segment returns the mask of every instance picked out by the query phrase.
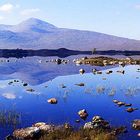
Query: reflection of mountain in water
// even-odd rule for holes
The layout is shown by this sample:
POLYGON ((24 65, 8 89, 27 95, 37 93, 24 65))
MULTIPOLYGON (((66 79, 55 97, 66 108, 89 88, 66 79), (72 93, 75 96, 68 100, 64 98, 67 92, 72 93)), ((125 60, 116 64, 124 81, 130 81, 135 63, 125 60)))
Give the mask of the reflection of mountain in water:
MULTIPOLYGON (((46 62, 46 60, 51 60, 52 58, 54 59, 55 57, 51 57, 47 58, 43 57, 26 57, 28 58, 16 59, 8 59, 10 60, 9 62, 5 62, 5 61, 0 63, 0 79, 10 79, 14 78, 15 79, 19 79, 24 81, 32 85, 37 85, 45 82, 55 78, 59 76, 75 74, 79 73, 79 69, 82 68, 83 68, 87 71, 85 72, 91 72, 91 68, 92 70, 93 66, 86 66, 82 65, 80 66, 76 66, 71 60, 68 64, 64 64, 58 65, 52 62, 46 62), (42 60, 42 63, 39 62, 39 60, 42 60)), ((73 57, 69 57, 65 59, 73 59, 73 57)), ((74 58, 77 57, 79 56, 74 56, 74 58)), ((101 69, 100 67, 99 69, 101 69)))

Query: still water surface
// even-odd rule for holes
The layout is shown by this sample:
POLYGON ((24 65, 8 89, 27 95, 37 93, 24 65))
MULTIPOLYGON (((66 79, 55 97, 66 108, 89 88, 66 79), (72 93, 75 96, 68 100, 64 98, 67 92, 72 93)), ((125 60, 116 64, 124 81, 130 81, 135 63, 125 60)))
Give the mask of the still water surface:
MULTIPOLYGON (((132 130, 131 126, 131 122, 135 119, 140 119, 140 74, 137 70, 140 66, 127 66, 124 68, 118 66, 112 67, 95 67, 103 71, 103 75, 95 75, 92 73, 90 73, 92 68, 96 68, 93 66, 77 66, 71 61, 67 64, 58 65, 51 62, 45 62, 53 58, 29 57, 31 58, 13 59, 15 58, 10 59, 10 62, 0 62, 0 110, 10 110, 14 109, 21 114, 21 121, 17 128, 26 127, 30 126, 35 123, 42 121, 47 123, 60 124, 67 122, 77 127, 91 120, 94 115, 99 115, 110 122, 112 126, 119 126, 123 125, 128 127, 128 133, 121 136, 121 140, 136 140, 140 139, 137 136, 138 131, 132 130), (126 107, 119 107, 115 105, 111 100, 116 99, 128 103, 132 103, 134 108, 139 108, 139 110, 137 110, 132 113, 128 113, 125 111, 126 107), (89 116, 85 122, 81 120, 81 124, 76 124, 75 120, 79 119, 77 112, 82 109, 86 109, 89 114, 89 116), (51 105, 47 103, 47 99, 53 97, 58 98, 58 105, 51 105), (84 68, 87 72, 81 76, 78 72, 80 68, 84 68), (121 69, 125 69, 125 75, 115 72, 121 69), (109 75, 106 74, 107 69, 113 70, 113 73, 109 75), (85 87, 79 87, 74 84, 85 83, 85 87), (17 83, 7 84, 15 79, 20 80, 17 83), (33 93, 26 90, 30 88, 35 90, 33 93), (23 82, 28 83, 28 86, 24 87, 23 82), (66 88, 62 88, 62 84, 66 86, 66 88), (39 60, 42 60, 41 64, 39 60)), ((0 136, 1 140, 7 135, 13 133, 13 126, 4 125, 6 126, 0 125, 0 136)), ((74 58, 70 57, 68 59, 72 60, 74 58)))

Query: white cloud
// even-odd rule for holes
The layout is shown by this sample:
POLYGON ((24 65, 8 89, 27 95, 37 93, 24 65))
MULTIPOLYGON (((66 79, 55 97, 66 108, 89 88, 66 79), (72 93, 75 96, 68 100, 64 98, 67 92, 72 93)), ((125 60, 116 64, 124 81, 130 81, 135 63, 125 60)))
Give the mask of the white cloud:
POLYGON ((34 9, 26 9, 22 11, 21 12, 20 14, 24 16, 29 16, 35 14, 35 13, 40 11, 40 9, 36 8, 32 8, 34 9))
POLYGON ((8 3, 0 6, 0 11, 3 12, 11 12, 13 10, 14 6, 12 4, 8 3))
MULTIPOLYGON (((5 18, 2 16, 0 16, 0 20, 3 20, 5 18)), ((0 86, 0 88, 1 88, 1 87, 0 86)))

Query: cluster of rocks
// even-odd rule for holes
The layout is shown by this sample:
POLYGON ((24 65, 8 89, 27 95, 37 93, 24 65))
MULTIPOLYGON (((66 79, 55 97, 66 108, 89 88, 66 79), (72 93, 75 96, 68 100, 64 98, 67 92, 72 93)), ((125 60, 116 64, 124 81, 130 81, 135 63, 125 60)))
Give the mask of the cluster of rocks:
POLYGON ((68 60, 66 60, 58 58, 59 59, 55 59, 51 60, 51 62, 55 62, 57 64, 66 64, 70 61, 68 60))
POLYGON ((8 59, 1 59, 0 62, 4 63, 9 62, 11 61, 8 59))
POLYGON ((54 125, 47 124, 43 122, 40 122, 33 124, 31 127, 23 128, 15 130, 12 135, 8 135, 6 138, 6 140, 37 140, 41 138, 43 136, 54 132, 55 131, 63 129, 67 129, 65 130, 70 129, 68 130, 72 129, 71 130, 73 129, 71 125, 68 123, 64 123, 66 124, 56 126, 54 125))
MULTIPOLYGON (((47 60, 44 62, 53 62, 57 64, 66 64, 71 60, 67 60, 58 58, 58 59, 47 60)), ((43 60, 38 60, 38 63, 43 63, 43 60)))
POLYGON ((129 104, 118 100, 114 100, 112 101, 120 107, 122 106, 129 107, 125 110, 130 113, 136 110, 138 110, 138 108, 134 108, 130 107, 133 105, 131 104, 129 104))
POLYGON ((85 129, 96 129, 94 128, 98 129, 96 128, 101 129, 110 129, 111 128, 109 122, 108 122, 105 120, 100 116, 95 116, 91 119, 93 120, 90 122, 85 123, 84 128, 85 129))
POLYGON ((90 122, 85 123, 84 128, 85 129, 90 129, 103 130, 113 135, 118 135, 122 133, 126 133, 127 131, 126 127, 122 126, 117 128, 111 127, 111 126, 108 121, 104 120, 101 116, 95 116, 91 119, 93 120, 90 122))
MULTIPOLYGON (((100 71, 96 69, 92 69, 92 73, 95 75, 96 74, 102 74, 102 71, 100 71)), ((115 72, 123 74, 125 73, 125 70, 119 70, 115 72)), ((80 69, 79 72, 80 74, 84 74, 85 72, 85 70, 84 69, 80 69)), ((107 69, 106 74, 110 74, 114 72, 112 70, 108 70, 107 69)))
MULTIPOLYGON (((56 130, 61 130, 63 128, 68 129, 72 129, 72 126, 67 123, 63 124, 65 125, 56 126, 44 123, 45 122, 40 122, 33 124, 31 127, 23 128, 15 130, 12 135, 8 135, 6 138, 6 140, 33 140, 38 139, 42 136, 53 132, 56 130)), ((94 116, 91 121, 84 124, 83 129, 104 130, 104 131, 113 135, 118 135, 122 133, 126 133, 127 131, 126 127, 122 126, 117 128, 111 127, 110 123, 102 118, 101 116, 94 116)), ((137 119, 132 122, 132 128, 136 130, 140 130, 140 120, 137 119)), ((84 108, 82 111, 81 109, 78 113, 81 118, 84 118, 88 116, 88 114, 86 110, 84 108)), ((80 122, 78 119, 77 122, 80 122)), ((139 132, 138 135, 139 136, 140 136, 139 132)))
POLYGON ((17 79, 10 81, 9 80, 8 85, 11 85, 15 83, 19 83, 19 80, 15 80, 17 79))
POLYGON ((98 66, 103 66, 112 65, 116 65, 116 64, 120 65, 124 67, 126 65, 132 64, 130 65, 140 64, 140 60, 136 59, 133 59, 130 57, 120 59, 116 58, 106 57, 100 56, 102 57, 96 57, 90 58, 86 57, 78 59, 73 60, 73 62, 74 62, 78 65, 84 64, 88 64, 98 66))

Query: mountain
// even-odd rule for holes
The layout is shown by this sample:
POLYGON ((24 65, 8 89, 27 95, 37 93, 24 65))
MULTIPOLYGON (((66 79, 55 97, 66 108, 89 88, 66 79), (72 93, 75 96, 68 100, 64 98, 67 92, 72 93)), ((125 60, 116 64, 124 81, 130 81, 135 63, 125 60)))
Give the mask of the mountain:
POLYGON ((14 49, 18 48, 25 49, 32 49, 36 50, 41 49, 53 49, 66 48, 72 50, 79 50, 90 51, 94 49, 92 48, 97 48, 97 50, 136 50, 134 51, 139 50, 140 52, 140 41, 138 40, 129 39, 105 34, 96 32, 70 29, 59 28, 51 24, 41 20, 35 18, 31 18, 17 25, 0 25, 0 49, 14 49))

